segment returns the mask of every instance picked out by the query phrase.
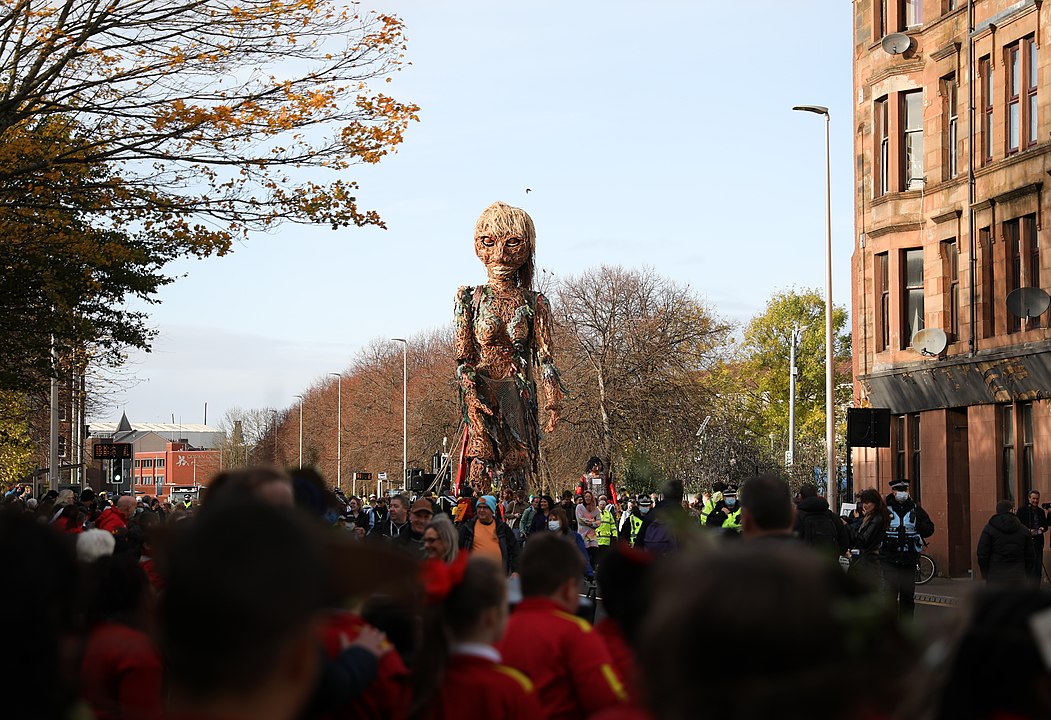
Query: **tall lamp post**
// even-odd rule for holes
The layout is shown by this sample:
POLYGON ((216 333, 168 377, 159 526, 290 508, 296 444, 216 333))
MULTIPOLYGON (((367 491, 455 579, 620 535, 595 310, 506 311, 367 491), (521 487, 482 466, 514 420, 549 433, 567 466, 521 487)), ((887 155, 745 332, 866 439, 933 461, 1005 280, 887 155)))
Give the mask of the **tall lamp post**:
POLYGON ((391 338, 392 341, 402 343, 403 347, 403 476, 403 487, 407 480, 407 340, 400 338, 391 338))
POLYGON ((303 450, 303 413, 304 395, 293 395, 300 400, 299 435, 299 468, 302 468, 303 450))
POLYGON ((831 196, 830 195, 830 115, 827 107, 815 105, 793 106, 793 110, 823 115, 826 121, 825 131, 826 189, 826 236, 825 259, 826 282, 825 313, 826 437, 827 475, 826 498, 832 510, 836 511, 838 504, 838 496, 835 477, 836 472, 834 422, 834 372, 832 278, 831 196))
POLYGON ((337 377, 337 488, 341 489, 341 377, 341 373, 335 373, 333 372, 328 374, 337 377))

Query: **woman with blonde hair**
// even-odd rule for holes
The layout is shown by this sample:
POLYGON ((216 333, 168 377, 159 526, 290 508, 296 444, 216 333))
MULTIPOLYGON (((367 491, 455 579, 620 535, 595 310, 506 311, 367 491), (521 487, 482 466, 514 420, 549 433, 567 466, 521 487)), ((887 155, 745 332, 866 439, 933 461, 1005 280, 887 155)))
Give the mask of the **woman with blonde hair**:
POLYGON ((425 528, 422 539, 425 558, 441 560, 446 563, 454 562, 458 554, 458 534, 451 520, 445 515, 439 515, 430 521, 425 528))

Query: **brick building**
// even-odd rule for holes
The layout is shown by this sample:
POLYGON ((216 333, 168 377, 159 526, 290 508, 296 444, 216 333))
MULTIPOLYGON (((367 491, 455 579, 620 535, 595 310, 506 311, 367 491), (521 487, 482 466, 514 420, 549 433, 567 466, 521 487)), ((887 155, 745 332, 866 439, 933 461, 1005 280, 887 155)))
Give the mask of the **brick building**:
POLYGON ((135 491, 165 499, 170 498, 173 487, 196 487, 207 486, 211 480, 220 470, 222 460, 220 450, 197 449, 183 441, 168 441, 163 450, 135 451, 132 472, 135 491))
POLYGON ((1048 44, 1051 9, 1032 0, 859 0, 855 1, 854 54, 856 234, 852 265, 855 404, 891 408, 891 448, 854 450, 855 488, 874 486, 885 492, 892 477, 906 476, 938 527, 930 548, 942 571, 958 577, 973 569, 977 538, 1000 498, 1018 502, 1031 487, 1051 495, 1051 312, 1026 320, 1008 312, 1008 294, 1019 287, 1051 288, 1051 262, 1043 221, 1051 199, 1044 189, 1051 166, 1051 48, 1048 44), (937 327, 945 332, 945 349, 926 356, 912 346, 916 331, 937 327))

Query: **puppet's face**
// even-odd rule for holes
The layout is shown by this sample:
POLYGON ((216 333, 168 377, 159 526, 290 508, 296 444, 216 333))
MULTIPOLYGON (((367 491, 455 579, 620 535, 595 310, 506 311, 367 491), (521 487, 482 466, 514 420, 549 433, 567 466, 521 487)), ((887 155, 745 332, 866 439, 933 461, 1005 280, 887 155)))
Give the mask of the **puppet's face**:
POLYGON ((475 237, 475 246, 476 254, 486 267, 490 276, 500 278, 511 279, 514 275, 529 259, 531 252, 531 247, 525 238, 515 235, 507 237, 497 237, 482 234, 475 237))

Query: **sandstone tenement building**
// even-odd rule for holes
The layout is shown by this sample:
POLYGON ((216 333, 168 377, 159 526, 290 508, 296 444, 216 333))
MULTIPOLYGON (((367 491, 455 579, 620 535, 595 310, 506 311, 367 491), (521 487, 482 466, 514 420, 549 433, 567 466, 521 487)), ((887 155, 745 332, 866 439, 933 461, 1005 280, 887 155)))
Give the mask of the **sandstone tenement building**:
POLYGON ((1051 312, 1023 319, 1008 311, 1008 294, 1021 287, 1051 288, 1051 257, 1045 217, 1051 202, 1051 85, 1051 8, 1033 0, 856 0, 854 29, 855 244, 852 262, 855 405, 891 408, 891 448, 853 450, 854 486, 886 488, 893 477, 906 476, 938 527, 930 548, 943 571, 960 576, 973 569, 977 536, 1000 498, 1021 503, 1031 487, 1051 496, 1051 312), (936 327, 945 332, 945 349, 927 356, 912 344, 917 331, 936 327), (903 33, 908 43, 880 42, 893 33, 903 33))

